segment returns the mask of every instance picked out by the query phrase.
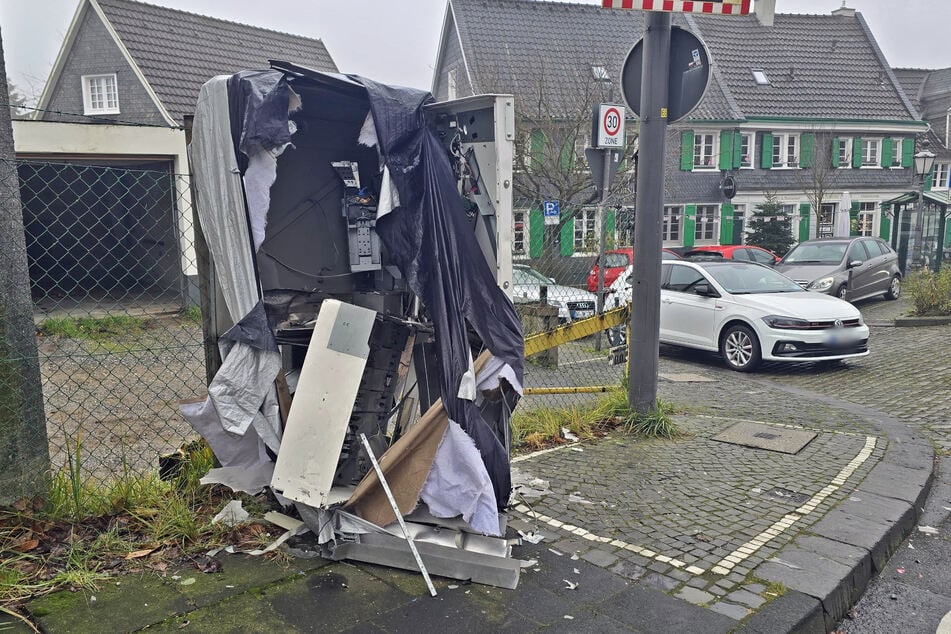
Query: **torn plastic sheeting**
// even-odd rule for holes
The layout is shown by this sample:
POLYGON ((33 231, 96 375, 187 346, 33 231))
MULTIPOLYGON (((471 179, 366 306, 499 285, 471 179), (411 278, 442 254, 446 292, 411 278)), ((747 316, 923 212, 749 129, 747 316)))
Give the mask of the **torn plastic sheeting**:
POLYGON ((242 435, 233 434, 223 429, 219 416, 213 402, 209 398, 199 401, 182 403, 179 407, 180 412, 196 432, 206 440, 217 458, 222 464, 243 467, 253 466, 263 461, 270 462, 263 443, 259 436, 252 431, 242 435))
POLYGON ((232 527, 245 521, 249 518, 248 512, 243 508, 241 500, 231 500, 211 520, 211 524, 221 523, 227 526, 232 527))
POLYGON ((449 518, 459 515, 474 529, 486 535, 500 536, 498 510, 490 479, 473 440, 451 419, 434 458, 432 467, 422 489, 420 496, 435 517, 449 518))
POLYGON ((248 168, 247 161, 241 156, 250 157, 259 152, 282 148, 291 142, 293 130, 288 124, 288 114, 297 110, 301 105, 299 96, 289 87, 283 73, 273 70, 245 70, 230 76, 227 83, 229 116, 234 153, 242 173, 248 168))
POLYGON ((463 379, 470 367, 466 319, 493 354, 512 367, 519 384, 523 383, 523 341, 520 321, 512 304, 499 287, 470 228, 461 204, 449 161, 436 135, 426 124, 422 106, 433 99, 429 93, 412 89, 389 87, 363 78, 353 77, 367 88, 380 150, 398 192, 401 206, 377 220, 378 233, 412 289, 427 308, 433 321, 442 377, 440 390, 449 418, 458 422, 476 442, 493 483, 497 501, 503 505, 510 492, 508 449, 502 443, 506 430, 489 427, 474 403, 457 397, 463 379))
POLYGON ((245 344, 259 350, 278 352, 278 345, 272 329, 269 324, 263 301, 259 301, 244 317, 221 336, 222 339, 245 344))
MULTIPOLYGON (((203 232, 216 268, 218 285, 232 320, 238 323, 253 310, 260 299, 252 255, 249 248, 250 238, 244 203, 244 195, 234 152, 228 151, 232 146, 227 85, 229 78, 222 75, 207 82, 201 89, 196 107, 195 122, 190 150, 198 202, 197 209, 203 232)), ((238 435, 244 434, 254 421, 269 391, 275 390, 273 382, 280 367, 280 356, 276 351, 258 350, 244 343, 223 340, 218 343, 224 361, 209 386, 209 397, 213 402, 223 429, 238 435)), ((280 437, 280 419, 269 413, 266 420, 267 431, 261 435, 273 446, 280 437)), ((219 456, 223 466, 230 466, 219 456)))

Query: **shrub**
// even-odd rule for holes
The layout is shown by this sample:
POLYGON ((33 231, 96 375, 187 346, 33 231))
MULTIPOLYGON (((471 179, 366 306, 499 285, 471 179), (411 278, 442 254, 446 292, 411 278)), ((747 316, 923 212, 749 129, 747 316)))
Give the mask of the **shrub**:
POLYGON ((938 273, 925 269, 910 274, 905 281, 905 290, 911 298, 914 306, 913 313, 917 316, 951 315, 951 269, 945 268, 938 273))

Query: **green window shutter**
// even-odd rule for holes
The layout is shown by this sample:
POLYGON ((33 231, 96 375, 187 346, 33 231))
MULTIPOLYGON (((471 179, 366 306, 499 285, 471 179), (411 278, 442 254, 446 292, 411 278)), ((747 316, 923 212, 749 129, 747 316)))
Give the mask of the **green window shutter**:
POLYGON ((616 228, 616 211, 612 209, 606 211, 605 218, 605 230, 606 244, 608 249, 615 248, 616 244, 615 234, 616 228))
POLYGON ((891 237, 891 219, 886 214, 883 208, 880 215, 880 220, 879 237, 886 241, 890 241, 891 237))
POLYGON ((767 132, 762 134, 761 168, 766 169, 771 169, 773 164, 772 160, 773 156, 772 147, 773 149, 773 135, 767 132))
POLYGON ((858 235, 858 220, 860 205, 858 202, 852 202, 851 206, 849 210, 850 222, 850 235, 858 235))
POLYGON ((882 140, 881 153, 881 161, 880 163, 882 167, 891 167, 893 163, 893 140, 887 137, 882 140))
POLYGON ((839 167, 839 150, 841 141, 838 137, 834 137, 832 141, 832 150, 831 163, 833 167, 839 167))
POLYGON ((906 168, 912 167, 915 147, 914 144, 914 138, 904 138, 902 141, 902 146, 901 167, 906 168))
POLYGON ((681 171, 692 171, 693 167, 694 139, 694 132, 691 130, 683 130, 681 133, 681 171))
POLYGON ((532 208, 529 213, 529 258, 538 258, 543 255, 544 247, 544 236, 545 230, 543 212, 541 208, 532 208))
POLYGON ((569 173, 573 168, 575 147, 573 138, 570 137, 563 140, 559 158, 561 170, 569 173))
POLYGON ((545 137, 543 132, 538 129, 532 130, 531 137, 530 160, 533 166, 541 166, 544 162, 544 153, 545 137))
POLYGON ((810 203, 800 203, 799 241, 809 240, 811 216, 812 216, 810 203))
POLYGON ((742 164, 742 133, 737 131, 733 133, 733 168, 736 169, 740 168, 742 164))
POLYGON ((862 139, 858 137, 853 138, 852 159, 852 168, 860 168, 862 165, 862 139))
POLYGON ((734 209, 733 203, 723 203, 721 206, 720 237, 719 241, 721 245, 729 245, 733 243, 734 209))
POLYGON ((694 245, 695 239, 696 215, 696 205, 685 205, 684 210, 684 221, 683 246, 690 247, 694 245))
POLYGON ((566 219, 560 229, 560 255, 565 256, 571 256, 574 252, 574 224, 575 212, 569 212, 566 219))
POLYGON ((732 131, 728 130, 721 130, 719 136, 719 170, 730 170, 733 166, 733 152, 734 135, 732 131))
POLYGON ((805 168, 812 167, 814 158, 815 146, 815 137, 814 133, 803 133, 800 137, 800 167, 805 168))

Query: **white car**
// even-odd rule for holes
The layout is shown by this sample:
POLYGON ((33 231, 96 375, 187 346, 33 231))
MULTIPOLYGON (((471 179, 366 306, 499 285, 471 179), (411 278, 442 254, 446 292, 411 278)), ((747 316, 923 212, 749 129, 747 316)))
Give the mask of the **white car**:
POLYGON ((513 302, 517 304, 522 303, 537 303, 540 299, 542 286, 547 288, 547 303, 558 307, 560 321, 564 322, 594 316, 597 305, 597 296, 585 290, 568 286, 559 285, 552 279, 525 265, 513 265, 513 302))
MULTIPOLYGON (((804 290, 799 284, 768 267, 754 263, 728 260, 716 261, 679 260, 662 262, 660 318, 660 339, 662 343, 719 352, 728 366, 737 371, 753 371, 763 360, 777 362, 832 361, 868 355, 869 331, 858 309, 847 302, 832 296, 804 290)), ((631 266, 611 286, 612 294, 608 306, 631 302, 631 287, 629 281, 631 266)))

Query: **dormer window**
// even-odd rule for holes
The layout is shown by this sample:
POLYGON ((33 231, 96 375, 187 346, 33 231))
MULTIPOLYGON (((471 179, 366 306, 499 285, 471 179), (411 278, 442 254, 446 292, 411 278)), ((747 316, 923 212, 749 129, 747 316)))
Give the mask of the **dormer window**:
POLYGON ((107 114, 119 114, 116 74, 103 74, 101 75, 83 75, 82 80, 84 114, 88 115, 107 114))
POLYGON ((769 85, 770 82, 764 70, 760 68, 755 68, 751 70, 753 78, 757 85, 769 85))

